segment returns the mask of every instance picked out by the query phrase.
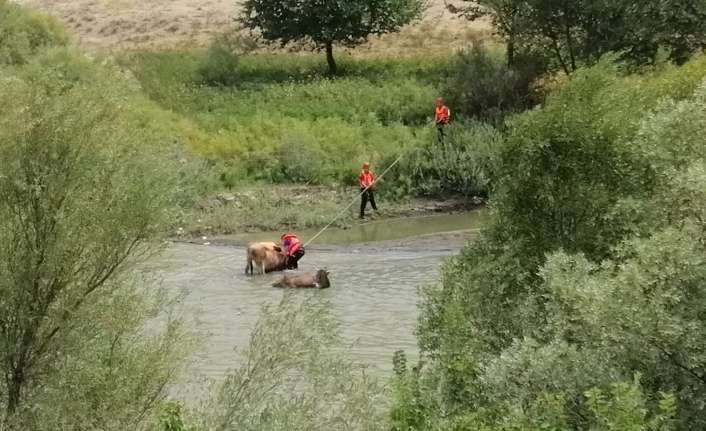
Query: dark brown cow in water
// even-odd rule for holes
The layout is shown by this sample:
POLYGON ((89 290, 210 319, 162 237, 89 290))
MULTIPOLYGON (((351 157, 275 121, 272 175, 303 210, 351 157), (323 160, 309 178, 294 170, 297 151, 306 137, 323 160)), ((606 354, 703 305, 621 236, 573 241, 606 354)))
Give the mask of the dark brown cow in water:
POLYGON ((330 287, 330 282, 328 277, 329 273, 325 270, 319 270, 315 273, 307 273, 290 275, 286 275, 272 285, 273 287, 288 288, 317 288, 324 289, 330 287))
POLYGON ((270 273, 271 272, 282 271, 286 269, 286 257, 280 246, 273 242, 259 242, 249 244, 246 252, 247 262, 245 270, 245 274, 253 275, 256 267, 260 274, 270 273))

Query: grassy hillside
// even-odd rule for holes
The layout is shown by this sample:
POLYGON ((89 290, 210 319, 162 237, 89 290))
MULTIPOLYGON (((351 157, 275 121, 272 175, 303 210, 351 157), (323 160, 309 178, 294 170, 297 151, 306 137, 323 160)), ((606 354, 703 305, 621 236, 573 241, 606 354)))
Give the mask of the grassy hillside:
MULTIPOLYGON (((432 120, 435 97, 440 94, 457 59, 451 53, 395 59, 350 59, 342 64, 343 74, 335 79, 326 76, 324 60, 318 55, 254 54, 230 58, 223 67, 210 50, 126 53, 117 60, 140 84, 142 90, 159 108, 148 117, 171 131, 195 158, 206 161, 201 173, 211 181, 213 193, 228 189, 236 199, 212 205, 217 199, 207 198, 187 226, 191 232, 230 232, 252 228, 254 221, 271 230, 285 224, 297 228, 323 225, 356 195, 357 176, 363 161, 370 161, 379 174, 400 157, 399 163, 385 177, 378 190, 387 201, 383 206, 388 214, 400 214, 411 207, 407 198, 424 195, 440 199, 457 195, 474 196, 488 192, 492 154, 500 150, 500 134, 490 125, 460 122, 451 129, 446 145, 439 145, 432 120), (307 186, 310 191, 305 199, 317 205, 289 205, 289 187, 292 183, 307 186), (255 202, 246 197, 254 190, 259 197, 255 202)), ((338 224, 347 226, 356 211, 352 210, 338 224)))
POLYGON ((218 167, 225 184, 229 186, 246 179, 274 182, 293 182, 323 184, 339 183, 353 184, 361 162, 368 160, 380 168, 408 148, 417 147, 430 139, 433 131, 430 122, 439 82, 450 60, 448 56, 415 58, 395 61, 358 60, 345 63, 346 76, 333 80, 326 79, 319 56, 257 55, 242 58, 234 72, 234 84, 226 87, 205 85, 199 71, 207 59, 204 52, 133 53, 122 60, 138 78, 147 94, 164 108, 175 112, 189 120, 194 128, 188 147, 218 167))

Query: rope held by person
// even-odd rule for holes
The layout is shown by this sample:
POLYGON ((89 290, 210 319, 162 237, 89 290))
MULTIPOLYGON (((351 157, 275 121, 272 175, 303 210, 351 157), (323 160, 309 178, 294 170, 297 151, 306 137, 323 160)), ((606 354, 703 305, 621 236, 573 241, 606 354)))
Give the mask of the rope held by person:
MULTIPOLYGON (((312 243, 327 230, 355 204, 362 196, 365 193, 372 187, 372 184, 362 190, 362 191, 354 200, 329 223, 323 228, 315 235, 304 244, 304 248, 308 247, 312 243)), ((382 174, 378 176, 376 182, 382 178, 396 165, 397 165, 402 158, 404 154, 401 154, 382 174)))

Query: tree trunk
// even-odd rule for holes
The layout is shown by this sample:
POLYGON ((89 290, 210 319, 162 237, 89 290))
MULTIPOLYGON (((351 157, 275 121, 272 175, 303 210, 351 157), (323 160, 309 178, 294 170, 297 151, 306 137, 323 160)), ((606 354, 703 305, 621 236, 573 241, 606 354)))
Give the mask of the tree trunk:
POLYGON ((23 366, 19 366, 14 368, 10 373, 10 377, 7 381, 8 388, 7 389, 7 399, 5 419, 5 423, 3 424, 3 428, 6 427, 9 422, 14 416, 20 404, 20 398, 22 389, 24 382, 23 366))
POLYGON ((572 72, 575 72, 577 68, 576 63, 573 44, 573 39, 571 33, 571 29, 567 22, 565 25, 565 34, 567 43, 567 47, 569 54, 569 59, 571 67, 572 72))
POLYGON ((514 66, 515 60, 515 39, 513 35, 508 36, 507 45, 507 64, 510 68, 514 66))
POLYGON ((571 70, 570 72, 569 67, 563 57, 561 53, 560 47, 558 41, 556 37, 552 37, 553 47, 555 54, 556 58, 560 64, 566 75, 569 76, 571 75, 571 70))
POLYGON ((326 57, 328 65, 329 74, 334 75, 338 73, 337 65, 334 58, 333 53, 333 43, 331 42, 326 42, 326 57))

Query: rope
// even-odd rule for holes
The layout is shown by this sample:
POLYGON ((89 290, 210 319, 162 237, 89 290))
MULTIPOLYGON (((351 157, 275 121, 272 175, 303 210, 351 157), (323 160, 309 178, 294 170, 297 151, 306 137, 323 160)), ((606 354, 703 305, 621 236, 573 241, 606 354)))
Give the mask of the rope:
POLYGON ((404 152, 377 178, 374 183, 367 187, 342 211, 327 225, 322 229, 313 237, 305 243, 303 247, 305 248, 314 241, 328 229, 342 216, 360 199, 362 195, 368 191, 372 186, 382 178, 401 160, 404 155, 404 152))

